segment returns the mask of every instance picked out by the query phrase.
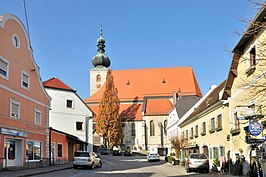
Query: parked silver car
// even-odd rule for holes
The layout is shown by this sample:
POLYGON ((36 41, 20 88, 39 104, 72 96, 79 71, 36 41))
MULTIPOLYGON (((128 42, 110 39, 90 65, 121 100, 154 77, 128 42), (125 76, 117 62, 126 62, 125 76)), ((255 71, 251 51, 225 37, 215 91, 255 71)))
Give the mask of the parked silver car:
POLYGON ((190 154, 189 158, 186 159, 185 164, 185 168, 187 172, 189 172, 193 170, 197 171, 202 170, 204 172, 209 172, 209 162, 208 157, 204 154, 203 154, 194 153, 190 154))
POLYGON ((93 152, 81 151, 76 151, 74 155, 73 168, 84 167, 91 167, 89 168, 94 169, 96 167, 101 167, 102 165, 101 159, 100 158, 97 154, 93 152))

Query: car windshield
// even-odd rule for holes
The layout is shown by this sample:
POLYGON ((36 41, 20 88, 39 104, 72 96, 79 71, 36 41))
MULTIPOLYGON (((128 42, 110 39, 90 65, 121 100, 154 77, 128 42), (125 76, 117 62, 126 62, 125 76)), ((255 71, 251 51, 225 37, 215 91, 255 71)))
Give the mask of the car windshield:
POLYGON ((90 157, 89 153, 87 152, 75 152, 75 155, 73 156, 78 157, 90 157))
POLYGON ((206 155, 204 154, 191 154, 190 158, 193 159, 207 159, 206 155))
POLYGON ((159 154, 157 154, 153 153, 155 154, 150 154, 150 156, 155 156, 159 154))

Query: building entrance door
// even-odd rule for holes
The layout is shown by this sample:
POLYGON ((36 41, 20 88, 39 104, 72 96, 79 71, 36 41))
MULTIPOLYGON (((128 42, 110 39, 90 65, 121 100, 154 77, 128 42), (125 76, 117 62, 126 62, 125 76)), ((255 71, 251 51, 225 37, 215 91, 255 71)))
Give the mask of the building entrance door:
POLYGON ((16 162, 16 141, 14 140, 9 139, 5 140, 5 157, 6 163, 4 163, 8 166, 15 166, 16 162))

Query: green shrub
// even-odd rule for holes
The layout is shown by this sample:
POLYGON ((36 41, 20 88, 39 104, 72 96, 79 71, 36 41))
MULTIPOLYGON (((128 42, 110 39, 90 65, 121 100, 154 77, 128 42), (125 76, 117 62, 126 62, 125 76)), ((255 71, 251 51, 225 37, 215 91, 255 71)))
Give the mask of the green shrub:
POLYGON ((171 163, 173 163, 171 162, 175 160, 176 159, 172 156, 168 156, 168 162, 171 163))
POLYGON ((213 160, 213 164, 217 165, 216 166, 216 167, 220 167, 220 160, 217 158, 213 160))

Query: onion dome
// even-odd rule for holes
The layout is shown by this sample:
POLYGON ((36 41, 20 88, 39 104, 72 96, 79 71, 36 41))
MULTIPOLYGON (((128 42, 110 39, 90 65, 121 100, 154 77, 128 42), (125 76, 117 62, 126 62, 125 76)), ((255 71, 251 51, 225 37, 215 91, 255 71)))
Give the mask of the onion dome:
POLYGON ((97 41, 98 44, 97 45, 98 48, 97 53, 93 58, 92 60, 92 64, 96 67, 100 65, 106 67, 107 69, 110 65, 110 61, 108 56, 106 56, 105 51, 105 40, 102 36, 102 27, 101 25, 100 32, 100 36, 97 41))

